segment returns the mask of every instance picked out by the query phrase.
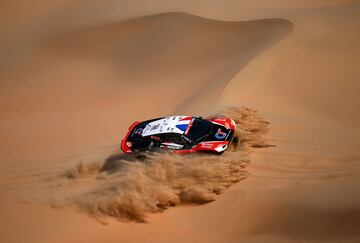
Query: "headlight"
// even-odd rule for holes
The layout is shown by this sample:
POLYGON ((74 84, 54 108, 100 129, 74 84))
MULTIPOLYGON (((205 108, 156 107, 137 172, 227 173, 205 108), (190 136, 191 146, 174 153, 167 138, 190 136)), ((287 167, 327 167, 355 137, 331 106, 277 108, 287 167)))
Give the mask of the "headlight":
POLYGON ((132 142, 128 141, 126 142, 126 146, 130 148, 131 146, 132 148, 132 142))

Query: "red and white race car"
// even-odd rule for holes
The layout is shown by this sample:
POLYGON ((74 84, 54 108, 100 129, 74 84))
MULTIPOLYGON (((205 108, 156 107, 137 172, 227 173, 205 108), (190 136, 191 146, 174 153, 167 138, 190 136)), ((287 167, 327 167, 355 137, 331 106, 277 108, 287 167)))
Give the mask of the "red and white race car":
POLYGON ((180 154, 184 154, 202 151, 220 154, 224 152, 233 138, 235 133, 235 123, 231 118, 215 117, 217 118, 204 119, 200 117, 182 116, 173 116, 149 120, 141 122, 136 122, 130 126, 127 134, 121 143, 121 148, 123 152, 130 154, 139 152, 158 151, 163 149, 180 154))

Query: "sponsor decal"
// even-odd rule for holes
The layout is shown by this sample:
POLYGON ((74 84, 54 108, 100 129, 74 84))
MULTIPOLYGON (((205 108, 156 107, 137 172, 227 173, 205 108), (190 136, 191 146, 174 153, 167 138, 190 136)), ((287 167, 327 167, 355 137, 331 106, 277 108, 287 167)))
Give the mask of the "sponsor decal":
POLYGON ((160 124, 155 124, 157 125, 152 126, 150 130, 150 131, 157 130, 155 129, 159 128, 160 124))
POLYGON ((215 138, 218 139, 224 139, 226 137, 227 133, 222 131, 220 127, 215 135, 215 138))
POLYGON ((163 144, 159 147, 170 149, 175 149, 173 150, 180 149, 184 146, 179 144, 173 143, 161 143, 163 144))
POLYGON ((142 130, 144 129, 141 128, 137 128, 134 133, 134 134, 139 135, 143 134, 142 133, 142 130))
POLYGON ((151 127, 151 125, 147 124, 143 131, 144 133, 149 131, 151 127))
POLYGON ((209 148, 209 149, 213 147, 213 144, 208 144, 204 143, 200 145, 204 148, 209 148))
POLYGON ((168 145, 166 146, 165 147, 165 148, 177 150, 175 149, 181 149, 181 147, 174 146, 168 145))

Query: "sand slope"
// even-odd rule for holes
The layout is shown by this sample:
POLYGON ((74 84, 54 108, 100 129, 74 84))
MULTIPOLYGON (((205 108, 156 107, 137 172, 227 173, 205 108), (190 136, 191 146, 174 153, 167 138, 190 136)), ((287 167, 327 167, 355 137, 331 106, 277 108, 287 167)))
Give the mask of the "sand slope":
MULTIPOLYGON (((184 14, 172 13, 146 17, 141 21, 133 20, 108 26, 89 28, 59 36, 50 40, 40 48, 36 49, 19 68, 19 70, 9 75, 1 89, 2 125, 1 149, 2 158, 12 164, 22 163, 26 157, 32 161, 41 159, 65 157, 74 154, 93 153, 95 148, 113 149, 119 144, 119 139, 132 119, 144 119, 166 114, 198 111, 205 106, 210 107, 218 100, 219 94, 233 75, 244 65, 267 47, 282 37, 291 30, 291 25, 287 20, 274 19, 244 22, 232 22, 228 23, 204 19, 184 14), (21 147, 21 153, 14 152, 17 147, 21 147), (184 102, 188 102, 187 108, 182 106, 184 102), (125 118, 124 113, 130 113, 125 118)), ((203 109, 199 114, 205 115, 209 112, 203 109)))
MULTIPOLYGON (((360 114, 356 106, 360 102, 357 94, 359 74, 357 64, 360 60, 359 5, 356 1, 276 1, 271 4, 260 1, 191 2, 161 1, 150 4, 115 2, 84 4, 80 2, 47 4, 33 3, 39 8, 28 9, 19 1, 6 9, 20 10, 15 14, 4 14, 1 44, 4 55, 1 61, 0 118, 0 171, 1 201, 0 240, 6 242, 185 242, 190 240, 196 242, 358 242, 359 238, 360 164, 360 114), (215 198, 214 202, 200 206, 179 206, 161 213, 147 215, 148 224, 122 223, 109 218, 107 226, 75 208, 54 209, 44 202, 43 187, 54 177, 81 162, 99 161, 115 151, 127 125, 134 120, 179 112, 210 114, 215 108, 211 101, 219 99, 216 105, 248 106, 258 110, 270 123, 271 131, 268 138, 276 147, 255 150, 246 169, 250 176, 215 198), (156 13, 182 11, 210 18, 234 22, 220 22, 180 13, 156 13), (22 19, 16 17, 26 12, 22 19)), ((46 198, 56 198, 59 194, 46 194, 46 198)), ((91 187, 90 181, 79 181, 91 187)))

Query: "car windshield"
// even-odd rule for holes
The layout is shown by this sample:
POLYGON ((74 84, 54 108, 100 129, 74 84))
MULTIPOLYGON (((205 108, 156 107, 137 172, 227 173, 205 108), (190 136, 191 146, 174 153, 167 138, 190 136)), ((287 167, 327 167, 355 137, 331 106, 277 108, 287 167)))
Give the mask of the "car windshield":
POLYGON ((198 142, 206 138, 206 136, 210 133, 211 129, 211 122, 209 122, 209 121, 197 118, 194 118, 192 125, 187 135, 187 136, 190 140, 194 142, 198 142))

